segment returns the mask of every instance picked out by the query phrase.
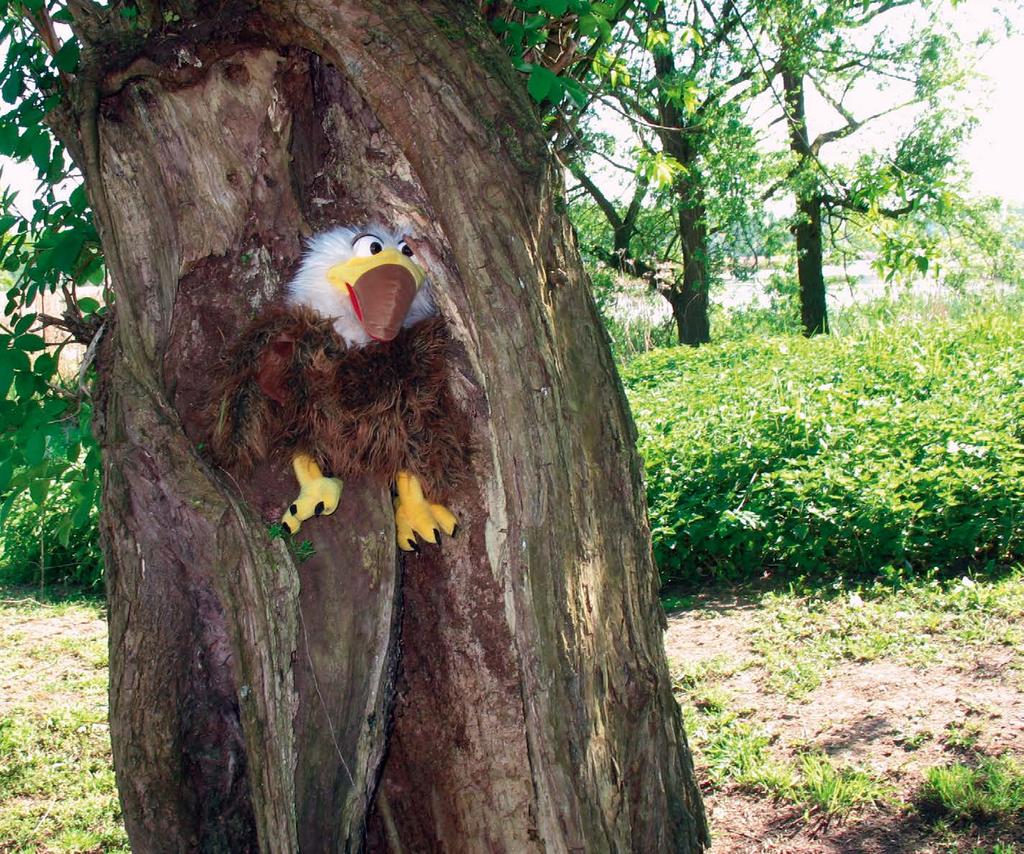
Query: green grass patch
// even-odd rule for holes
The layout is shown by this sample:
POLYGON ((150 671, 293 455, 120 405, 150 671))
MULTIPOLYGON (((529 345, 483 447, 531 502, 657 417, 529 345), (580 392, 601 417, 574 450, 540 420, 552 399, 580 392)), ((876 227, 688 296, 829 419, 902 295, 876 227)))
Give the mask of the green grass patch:
POLYGON ((14 688, 0 700, 0 841, 0 850, 16 852, 40 851, 55 852, 127 852, 129 848, 121 820, 112 767, 107 712, 107 646, 101 601, 80 598, 53 604, 36 602, 20 592, 0 589, 0 681, 14 688))
POLYGON ((1019 762, 1009 757, 984 758, 975 768, 961 763, 927 769, 919 800, 921 808, 925 813, 956 821, 976 823, 1020 821, 1024 816, 1024 771, 1019 762))
POLYGON ((803 807, 806 813, 828 819, 844 817, 857 810, 876 805, 892 798, 890 788, 880 778, 856 767, 838 764, 822 753, 812 750, 798 752, 794 760, 777 758, 772 751, 773 737, 749 720, 750 710, 734 709, 731 696, 714 684, 716 679, 736 671, 734 666, 712 661, 683 671, 677 678, 677 687, 681 690, 685 728, 712 784, 719 787, 731 785, 750 792, 774 798, 803 807))
POLYGON ((662 349, 635 359, 624 371, 647 471, 648 497, 656 559, 665 579, 750 578, 768 569, 795 577, 867 576, 1010 561, 1024 556, 1024 330, 1016 311, 991 305, 955 321, 936 318, 878 326, 842 337, 749 339, 702 347, 662 349))
POLYGON ((936 662, 948 651, 972 647, 1003 646, 1024 655, 1024 568, 1018 566, 1001 575, 968 577, 942 581, 934 579, 909 580, 894 588, 880 583, 850 591, 794 588, 765 592, 760 598, 757 618, 750 630, 750 640, 768 676, 768 687, 797 700, 817 688, 831 668, 842 662, 864 662, 887 657, 920 667, 936 662))

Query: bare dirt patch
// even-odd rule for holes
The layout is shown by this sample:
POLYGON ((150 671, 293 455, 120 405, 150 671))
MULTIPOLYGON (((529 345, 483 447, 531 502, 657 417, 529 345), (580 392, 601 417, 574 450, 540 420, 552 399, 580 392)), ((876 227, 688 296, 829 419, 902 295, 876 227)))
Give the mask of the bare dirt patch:
POLYGON ((61 615, 52 612, 2 608, 0 614, 0 666, 0 717, 19 707, 30 707, 43 700, 52 705, 74 704, 79 699, 81 678, 92 669, 105 679, 105 661, 102 657, 94 661, 96 647, 106 639, 107 630, 105 622, 87 610, 71 609, 61 615))
MULTIPOLYGON (((665 645, 674 673, 706 666, 715 691, 728 698, 728 708, 769 736, 771 753, 780 760, 792 760, 808 750, 825 753, 839 765, 859 767, 879 777, 892 794, 885 802, 831 822, 790 802, 725 783, 713 785, 697 739, 698 773, 705 775, 705 797, 717 852, 917 852, 978 851, 989 854, 994 843, 1024 844, 1024 827, 941 828, 923 819, 912 807, 927 768, 984 755, 1024 755, 1024 683, 1020 648, 980 643, 943 650, 940 660, 926 665, 902 660, 898 654, 865 661, 841 661, 828 667, 818 688, 795 700, 770 688, 769 674, 750 637, 759 620, 767 619, 756 598, 731 595, 723 599, 708 596, 692 610, 669 616, 665 645)), ((684 683, 678 696, 684 707, 691 698, 684 683)))

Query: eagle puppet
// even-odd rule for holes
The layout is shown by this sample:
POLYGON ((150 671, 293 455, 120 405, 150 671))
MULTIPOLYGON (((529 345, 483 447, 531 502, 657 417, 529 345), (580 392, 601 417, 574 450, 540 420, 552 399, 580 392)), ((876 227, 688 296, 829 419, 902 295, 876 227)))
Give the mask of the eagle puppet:
POLYGON ((398 546, 405 551, 418 550, 417 536, 430 544, 456 532, 457 519, 445 505, 469 477, 471 434, 468 417, 455 405, 448 383, 452 341, 433 301, 430 282, 402 234, 379 226, 364 229, 337 228, 313 237, 286 294, 285 305, 270 308, 251 322, 228 353, 214 391, 210 448, 215 461, 226 468, 247 469, 274 453, 290 452, 300 491, 283 515, 282 524, 293 535, 311 517, 332 514, 338 506, 344 477, 370 476, 395 485, 394 508, 398 546))

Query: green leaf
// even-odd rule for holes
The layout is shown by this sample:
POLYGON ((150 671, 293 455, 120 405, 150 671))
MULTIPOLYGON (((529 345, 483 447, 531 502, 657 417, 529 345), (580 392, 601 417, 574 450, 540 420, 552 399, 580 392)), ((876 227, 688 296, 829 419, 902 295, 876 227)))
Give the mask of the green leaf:
MULTIPOLYGON (((33 372, 38 376, 46 380, 50 379, 56 371, 56 359, 53 354, 44 352, 37 357, 33 365, 33 372)), ((61 411, 67 406, 67 401, 60 399, 54 399, 52 404, 61 404, 61 411)))
POLYGON ((73 527, 79 528, 83 526, 87 521, 92 511, 94 505, 96 493, 96 484, 94 482, 89 484, 83 491, 83 495, 74 512, 72 518, 73 527))
POLYGON ((32 481, 29 486, 29 493, 33 501, 38 505, 43 505, 49 490, 50 482, 48 479, 38 479, 32 481))
POLYGON ((46 444, 46 435, 40 430, 35 430, 30 434, 23 450, 23 454, 28 465, 31 466, 37 465, 44 460, 46 444))
POLYGON ((11 349, 3 352, 0 356, 3 360, 9 361, 13 368, 18 371, 30 371, 31 363, 27 354, 21 350, 11 349))
POLYGON ((38 11, 42 9, 44 4, 44 0, 21 0, 24 6, 31 11, 38 11))
POLYGON ((560 78, 565 90, 574 101, 578 107, 582 108, 586 106, 587 98, 587 93, 577 81, 570 78, 560 78))
POLYGON ((596 16, 587 14, 580 17, 577 26, 581 35, 588 38, 595 38, 598 34, 599 30, 596 16))
POLYGON ((77 69, 80 56, 80 49, 77 41, 73 37, 61 47, 54 57, 55 64, 60 71, 68 73, 73 73, 77 69))
POLYGON ((0 508, 0 525, 2 525, 6 520, 14 503, 19 496, 22 490, 18 489, 9 495, 0 508))
POLYGON ((10 389, 14 374, 14 367, 10 358, 4 358, 9 351, 4 351, 0 356, 0 400, 5 399, 10 389))
POLYGON ((14 335, 20 335, 24 333, 35 323, 37 316, 35 313, 28 313, 21 316, 15 324, 13 329, 14 335))
POLYGON ((18 149, 19 137, 19 131, 17 125, 12 121, 3 119, 0 123, 0 155, 9 156, 14 156, 18 149))
POLYGON ((101 306, 100 302, 93 298, 87 297, 83 297, 78 300, 78 304, 80 311, 84 314, 88 314, 96 312, 101 306))
POLYGON ((50 253, 49 261, 53 268, 70 275, 74 273, 86 236, 83 230, 74 229, 62 233, 58 238, 50 253))
POLYGON ((560 17, 566 13, 569 4, 569 0, 542 0, 541 7, 553 17, 560 17))
POLYGON ((528 92, 535 101, 540 103, 547 99, 552 99, 552 90, 557 87, 557 92, 561 93, 561 87, 555 74, 545 67, 535 64, 531 69, 527 85, 528 92))
POLYGON ((0 90, 0 94, 7 103, 11 104, 15 104, 22 93, 24 88, 24 72, 22 68, 18 67, 13 69, 0 90))
MULTIPOLYGON (((57 397, 50 397, 43 402, 42 409, 43 414, 46 420, 53 420, 60 416, 67 410, 69 403, 66 399, 57 397)), ((45 358, 52 359, 51 354, 44 354, 37 358, 37 366, 39 361, 45 358)))
POLYGON ((72 208, 75 212, 80 214, 85 212, 88 208, 88 200, 84 185, 80 185, 71 192, 68 201, 72 208))
POLYGON ((0 236, 6 235, 7 231, 18 221, 18 217, 13 215, 7 215, 0 217, 0 236))
POLYGON ((33 352, 45 349, 46 345, 45 341, 41 336, 29 333, 17 336, 14 340, 13 343, 16 348, 25 352, 33 352))
POLYGON ((29 372, 22 371, 16 374, 14 384, 16 397, 26 399, 34 395, 37 389, 35 375, 29 372))
POLYGON ((31 139, 31 156, 33 161, 39 170, 45 170, 49 167, 51 148, 51 142, 47 133, 43 132, 39 132, 31 139))
POLYGON ((0 493, 4 493, 10 483, 14 468, 12 460, 9 459, 0 464, 0 493))
POLYGON ((56 534, 58 540, 62 546, 67 547, 70 540, 71 533, 74 526, 72 517, 65 517, 61 522, 57 529, 56 534))

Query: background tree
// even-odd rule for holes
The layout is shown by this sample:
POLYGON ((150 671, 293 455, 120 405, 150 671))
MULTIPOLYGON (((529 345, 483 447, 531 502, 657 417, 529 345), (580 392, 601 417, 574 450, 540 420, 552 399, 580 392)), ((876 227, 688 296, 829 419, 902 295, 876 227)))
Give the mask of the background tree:
POLYGON ((670 303, 681 343, 696 345, 710 340, 709 291, 728 262, 747 247, 734 239, 761 215, 757 188, 763 167, 756 153, 756 138, 747 115, 747 104, 763 89, 770 78, 748 41, 742 22, 755 7, 730 1, 719 3, 642 3, 619 24, 613 44, 598 54, 583 83, 608 118, 629 124, 632 147, 625 164, 615 162, 613 149, 599 127, 600 109, 567 118, 563 158, 613 228, 612 254, 603 259, 627 274, 643 276, 670 303), (639 213, 644 204, 671 211, 675 221, 671 240, 645 240, 639 229, 639 213), (633 196, 621 212, 600 184, 599 170, 608 162, 629 176, 633 196))
MULTIPOLYGON (((96 428, 103 454, 103 528, 110 612, 111 732, 126 827, 135 851, 385 849, 698 851, 708 842, 702 809, 660 642, 660 615, 632 426, 560 204, 560 181, 522 83, 475 9, 467 4, 355 2, 99 5, 79 0, 55 14, 36 2, 10 6, 6 35, 25 53, 2 85, 19 107, 5 117, 6 133, 45 169, 64 169, 63 152, 38 124, 43 115, 80 170, 111 280, 112 315, 74 333, 97 350, 96 428), (334 523, 312 526, 302 561, 266 528, 290 490, 284 468, 275 462, 240 482, 208 466, 199 444, 206 378, 226 341, 253 310, 273 299, 297 262, 304 234, 370 217, 411 223, 463 353, 456 368, 460 398, 476 419, 478 492, 457 509, 465 533, 455 543, 397 564, 387 492, 368 482, 350 481, 334 523)), ((45 288, 85 275, 96 243, 77 239, 68 264, 40 263, 45 288)), ((39 320, 16 319, 6 349, 32 353, 29 328, 39 320)), ((14 383, 35 386, 40 357, 13 364, 14 383)), ((57 451, 49 430, 24 451, 50 460, 57 451)), ((60 216, 89 218, 80 198, 60 216)), ((79 301, 74 321, 100 313, 79 301)), ((23 310, 27 293, 18 292, 7 315, 23 310)))
MULTIPOLYGON (((964 54, 968 47, 931 11, 932 4, 918 0, 880 0, 866 3, 831 0, 816 4, 783 2, 762 6, 771 23, 763 28, 773 36, 782 93, 779 101, 793 158, 787 177, 797 207, 792 226, 796 250, 802 325, 807 336, 828 331, 824 261, 827 238, 842 234, 847 220, 871 216, 895 220, 910 214, 942 216, 940 201, 958 177, 958 153, 972 122, 970 114, 961 110, 954 97, 966 78, 964 54), (916 108, 918 117, 884 149, 865 151, 853 164, 826 160, 826 149, 898 114, 912 116, 916 108), (836 124, 817 133, 809 128, 806 102, 809 91, 828 106, 836 124)), ((927 271, 928 256, 915 252, 921 272, 927 271)))

